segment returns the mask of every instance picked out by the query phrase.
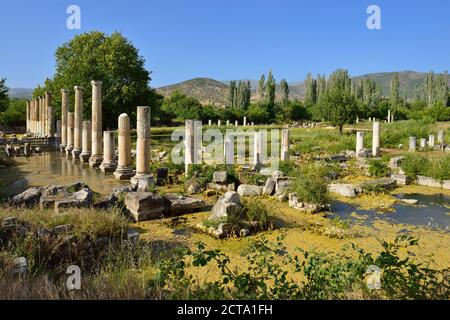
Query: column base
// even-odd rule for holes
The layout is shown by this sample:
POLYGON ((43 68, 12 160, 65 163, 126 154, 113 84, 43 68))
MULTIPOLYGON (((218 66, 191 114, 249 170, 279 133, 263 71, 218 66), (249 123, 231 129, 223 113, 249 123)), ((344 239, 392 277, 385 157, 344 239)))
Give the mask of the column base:
POLYGON ((68 146, 67 145, 65 149, 66 155, 67 157, 71 157, 72 155, 72 153, 73 147, 69 145, 68 146))
POLYGON ((75 159, 79 159, 81 152, 81 150, 75 149, 72 150, 72 155, 75 159))
POLYGON ((83 163, 89 163, 89 158, 90 160, 91 154, 89 153, 83 153, 83 152, 78 156, 80 157, 80 161, 83 163))
POLYGON ((148 191, 148 187, 151 185, 155 185, 154 177, 150 174, 136 174, 136 175, 132 177, 130 181, 132 185, 132 186, 136 187, 137 185, 138 189, 145 191, 148 191))
POLYGON ((117 163, 113 161, 108 161, 110 162, 102 162, 99 168, 104 173, 112 173, 116 170, 117 166, 117 163))
POLYGON ((90 159, 89 160, 89 166, 92 168, 98 168, 102 163, 103 159, 101 155, 91 155, 90 159))
POLYGON ((114 177, 118 180, 128 180, 132 178, 135 174, 135 172, 130 168, 132 167, 121 167, 119 165, 114 173, 114 177))

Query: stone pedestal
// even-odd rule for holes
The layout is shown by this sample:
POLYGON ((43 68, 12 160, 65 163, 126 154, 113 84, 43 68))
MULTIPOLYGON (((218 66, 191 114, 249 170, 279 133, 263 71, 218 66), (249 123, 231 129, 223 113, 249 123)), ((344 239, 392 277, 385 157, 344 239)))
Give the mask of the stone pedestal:
POLYGON ((359 131, 357 132, 356 145, 356 155, 358 156, 360 152, 364 149, 364 133, 363 131, 359 131))
POLYGON ((72 154, 73 147, 74 131, 74 113, 70 112, 68 112, 67 119, 67 144, 65 148, 66 154, 67 156, 71 156, 72 154))
POLYGON ((288 129, 284 129, 282 130, 281 145, 281 161, 289 161, 290 159, 290 130, 288 129))
POLYGON ((151 118, 150 113, 150 107, 146 106, 137 108, 137 132, 136 155, 136 175, 132 177, 131 182, 134 186, 139 185, 139 179, 148 180, 150 176, 150 162, 151 158, 150 149, 150 130, 151 126, 150 121, 151 118))
POLYGON ((444 130, 439 130, 438 133, 437 140, 438 144, 442 144, 441 145, 445 144, 445 139, 444 139, 445 137, 444 130))
POLYGON ((82 132, 82 151, 80 155, 80 159, 82 163, 88 163, 91 155, 91 143, 92 145, 91 138, 91 122, 89 121, 83 121, 82 132))
POLYGON ((411 152, 415 152, 416 150, 416 145, 417 141, 416 137, 409 137, 409 151, 411 152))
POLYGON ((130 124, 130 117, 126 114, 120 114, 118 121, 118 165, 114 175, 117 180, 128 180, 134 176, 134 172, 131 166, 131 147, 130 124))
POLYGON ((422 148, 422 149, 427 147, 427 139, 425 138, 421 138, 420 141, 420 148, 422 148))
POLYGON ((432 134, 429 135, 428 145, 430 148, 434 148, 435 144, 435 136, 432 134))
POLYGON ((103 161, 100 166, 100 170, 105 173, 110 173, 114 172, 117 166, 117 164, 114 159, 115 157, 115 139, 114 132, 112 131, 104 131, 103 138, 103 144, 104 148, 103 153, 103 161))
POLYGON ((90 167, 98 167, 102 162, 103 157, 102 144, 102 86, 102 81, 91 81, 92 89, 92 116, 91 120, 92 130, 92 141, 91 152, 92 154, 89 160, 90 167))
POLYGON ((380 155, 380 122, 374 122, 373 125, 373 132, 372 151, 372 156, 375 157, 379 157, 380 155))
POLYGON ((69 90, 63 89, 61 91, 62 96, 61 107, 61 141, 60 150, 65 152, 65 148, 67 144, 67 127, 68 121, 67 116, 69 105, 69 90))
POLYGON ((75 159, 78 159, 82 151, 82 135, 83 113, 83 94, 84 88, 77 86, 74 87, 75 95, 75 101, 74 124, 74 138, 72 154, 75 159))

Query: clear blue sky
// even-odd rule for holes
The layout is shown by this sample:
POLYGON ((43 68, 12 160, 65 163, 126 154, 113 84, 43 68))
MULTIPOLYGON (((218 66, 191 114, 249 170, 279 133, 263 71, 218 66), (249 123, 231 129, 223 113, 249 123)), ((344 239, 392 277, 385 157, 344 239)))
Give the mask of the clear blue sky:
POLYGON ((0 77, 7 77, 9 87, 32 87, 54 74, 54 50, 78 33, 96 30, 107 32, 120 31, 137 47, 146 60, 146 68, 153 72, 151 85, 155 87, 201 76, 222 80, 237 79, 257 79, 262 73, 272 69, 277 80, 285 78, 289 81, 302 81, 308 72, 328 74, 337 68, 347 68, 353 76, 373 72, 409 70, 440 72, 449 69, 450 55, 450 1, 444 0, 410 1, 406 0, 338 0, 174 0, 94 0, 43 0, 39 1, 21 0, 0 0, 0 28, 1 32, 0 61, 0 77), (366 10, 369 4, 380 5, 382 14, 382 30, 368 30, 366 26, 366 10), (72 4, 80 5, 82 15, 82 30, 68 30, 66 26, 66 8, 72 4))

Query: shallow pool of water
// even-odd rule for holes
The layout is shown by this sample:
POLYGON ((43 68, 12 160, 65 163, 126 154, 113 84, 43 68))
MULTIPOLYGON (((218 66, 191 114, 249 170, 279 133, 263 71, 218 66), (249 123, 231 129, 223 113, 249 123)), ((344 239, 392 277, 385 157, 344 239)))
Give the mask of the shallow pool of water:
POLYGON ((58 152, 50 152, 28 157, 16 157, 15 160, 18 164, 17 166, 4 168, 0 168, 0 198, 10 197, 20 193, 33 186, 52 185, 65 185, 80 181, 84 182, 93 190, 102 194, 107 194, 114 188, 122 184, 129 184, 129 182, 122 182, 118 181, 111 175, 105 175, 100 170, 91 168, 87 165, 83 165, 78 161, 74 162, 71 158, 66 158, 65 155, 58 152))
POLYGON ((415 194, 402 194, 394 195, 399 199, 415 199, 419 201, 419 205, 410 205, 398 203, 393 206, 395 212, 380 213, 370 210, 358 210, 355 206, 340 202, 333 203, 332 208, 333 213, 329 217, 337 216, 345 220, 349 220, 355 223, 370 224, 377 220, 385 220, 394 223, 407 224, 417 226, 423 226, 450 231, 450 197, 441 193, 437 193, 433 195, 415 194))

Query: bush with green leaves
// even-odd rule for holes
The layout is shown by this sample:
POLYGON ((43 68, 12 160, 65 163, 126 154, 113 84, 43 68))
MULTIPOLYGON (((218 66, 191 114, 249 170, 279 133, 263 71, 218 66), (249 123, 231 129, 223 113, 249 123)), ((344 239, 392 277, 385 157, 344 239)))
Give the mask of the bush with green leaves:
POLYGON ((368 170, 370 175, 373 177, 382 178, 382 177, 386 177, 389 173, 390 172, 388 166, 381 160, 375 159, 373 159, 369 161, 369 166, 368 170))
POLYGON ((251 242, 244 254, 250 266, 242 269, 230 266, 231 259, 219 250, 207 250, 206 245, 198 242, 196 250, 185 249, 176 251, 171 259, 161 262, 158 278, 163 287, 174 299, 249 299, 253 300, 300 299, 316 300, 339 299, 438 299, 447 299, 450 295, 450 268, 442 270, 432 269, 427 265, 415 262, 410 257, 410 248, 418 246, 418 241, 410 235, 400 235, 392 242, 381 241, 382 251, 374 256, 353 244, 344 247, 341 253, 336 254, 298 249, 293 253, 288 252, 283 242, 284 236, 278 237, 275 243, 264 238, 256 239, 251 242), (208 281, 201 283, 186 271, 187 267, 202 268, 212 264, 220 270, 220 279, 212 282, 208 281), (377 291, 367 287, 368 270, 374 266, 380 269, 381 288, 377 291))
POLYGON ((299 200, 310 204, 319 205, 325 205, 329 204, 330 200, 327 185, 328 183, 325 177, 327 173, 327 168, 321 165, 308 165, 301 168, 290 187, 291 191, 296 193, 299 200))
POLYGON ((429 160, 425 157, 420 155, 414 154, 408 154, 404 160, 401 166, 403 170, 408 177, 412 179, 415 179, 417 175, 424 175, 426 172, 429 165, 429 160))

